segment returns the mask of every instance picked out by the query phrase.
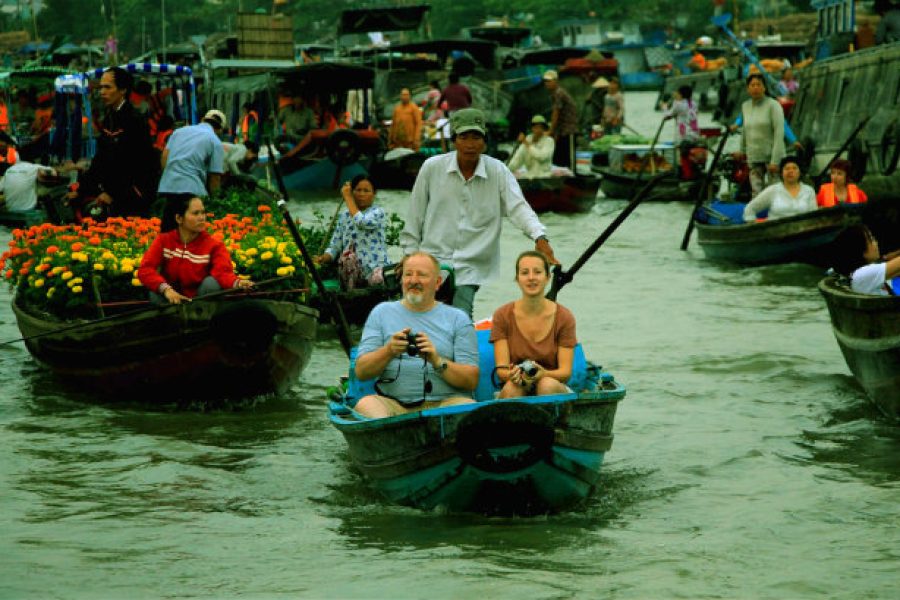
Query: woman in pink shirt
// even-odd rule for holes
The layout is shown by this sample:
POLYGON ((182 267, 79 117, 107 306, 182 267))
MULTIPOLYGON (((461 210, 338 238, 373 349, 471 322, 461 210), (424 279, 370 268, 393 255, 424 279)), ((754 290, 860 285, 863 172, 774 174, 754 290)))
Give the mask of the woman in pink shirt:
POLYGON ((490 341, 493 345, 498 377, 503 384, 500 394, 501 398, 567 393, 569 390, 565 384, 571 376, 576 342, 575 319, 570 310, 544 297, 545 289, 550 279, 550 265, 546 256, 536 251, 526 251, 519 255, 516 264, 516 281, 522 292, 522 298, 499 307, 494 313, 490 341))

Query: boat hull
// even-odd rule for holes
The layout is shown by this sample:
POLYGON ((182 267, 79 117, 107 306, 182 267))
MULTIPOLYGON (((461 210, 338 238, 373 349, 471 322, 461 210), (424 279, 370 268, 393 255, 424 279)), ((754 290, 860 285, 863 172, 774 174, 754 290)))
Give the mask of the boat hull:
POLYGON ((605 453, 613 442, 612 428, 617 405, 625 394, 625 389, 608 377, 599 391, 513 400, 492 400, 466 405, 424 411, 386 419, 358 420, 345 404, 331 404, 331 421, 347 440, 352 461, 377 490, 393 502, 418 508, 506 515, 531 515, 566 510, 586 498, 596 487, 605 453))
POLYGON ((18 325, 30 353, 65 382, 92 389, 113 397, 160 399, 237 399, 286 391, 297 379, 311 356, 316 331, 317 311, 295 303, 265 300, 235 300, 200 301, 138 311, 113 318, 80 324, 50 320, 33 314, 14 301, 13 308, 18 325))
POLYGON ((698 243, 708 259, 726 261, 750 265, 773 264, 792 262, 806 262, 814 264, 824 264, 829 258, 825 249, 841 231, 850 225, 861 222, 861 209, 839 206, 776 220, 732 225, 712 225, 695 220, 698 243))
POLYGON ((600 181, 597 177, 552 177, 536 179, 522 179, 518 181, 526 199, 535 212, 548 212, 573 213, 589 211, 595 202, 600 181))
POLYGON ((824 298, 829 312, 835 337, 848 366, 871 400, 885 415, 894 420, 900 420, 900 298, 896 297, 859 294, 838 283, 836 277, 827 277, 820 282, 818 287, 824 298))
MULTIPOLYGON (((648 171, 641 175, 607 167, 594 167, 593 171, 602 176, 600 188, 607 198, 629 199, 640 190, 652 176, 648 171)), ((676 171, 672 171, 671 176, 661 178, 643 201, 686 201, 694 199, 703 181, 697 180, 686 181, 679 178, 676 171)))

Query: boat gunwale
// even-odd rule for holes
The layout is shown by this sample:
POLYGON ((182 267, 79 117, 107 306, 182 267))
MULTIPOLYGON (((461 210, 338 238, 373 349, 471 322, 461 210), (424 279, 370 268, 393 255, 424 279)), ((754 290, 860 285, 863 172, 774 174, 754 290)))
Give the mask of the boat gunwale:
POLYGON ((521 403, 539 407, 560 406, 578 404, 582 405, 597 404, 618 404, 626 395, 626 387, 615 381, 611 381, 615 388, 606 390, 599 389, 580 393, 573 392, 569 393, 515 398, 493 399, 458 405, 422 410, 385 418, 367 418, 344 403, 332 401, 329 405, 329 420, 341 431, 364 431, 370 429, 385 429, 403 427, 421 420, 435 419, 472 412, 482 406, 515 403, 521 403), (357 418, 350 419, 343 417, 349 413, 357 418))

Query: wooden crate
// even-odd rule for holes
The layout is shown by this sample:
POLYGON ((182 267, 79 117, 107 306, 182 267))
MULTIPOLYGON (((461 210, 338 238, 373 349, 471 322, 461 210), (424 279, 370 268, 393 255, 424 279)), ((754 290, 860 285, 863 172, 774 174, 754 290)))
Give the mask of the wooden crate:
POLYGON ((281 15, 275 15, 248 13, 240 13, 237 18, 238 50, 239 57, 245 59, 279 59, 294 60, 293 22, 291 18, 281 15))

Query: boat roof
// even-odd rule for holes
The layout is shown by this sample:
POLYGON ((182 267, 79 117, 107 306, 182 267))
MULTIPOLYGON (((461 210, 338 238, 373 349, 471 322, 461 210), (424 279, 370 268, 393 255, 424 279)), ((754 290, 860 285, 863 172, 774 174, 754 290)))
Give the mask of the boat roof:
POLYGON ((391 31, 414 30, 419 28, 426 14, 430 9, 430 5, 415 5, 411 6, 369 8, 345 10, 341 13, 338 28, 339 34, 367 33, 381 31, 391 31))
POLYGON ((238 70, 242 69, 251 70, 278 70, 291 69, 297 66, 296 62, 292 60, 266 59, 213 59, 208 62, 208 65, 211 70, 222 69, 234 69, 238 70))
MULTIPOLYGON (((177 65, 166 63, 128 63, 118 66, 121 68, 133 74, 150 75, 150 74, 173 77, 184 77, 193 78, 193 73, 190 67, 183 65, 177 65)), ((85 76, 92 79, 99 79, 109 67, 101 67, 84 72, 85 76)))
POLYGON ((369 67, 335 62, 321 62, 298 66, 290 70, 281 71, 277 74, 289 89, 300 91, 314 90, 318 92, 329 91, 344 91, 354 89, 365 89, 372 88, 374 84, 375 71, 369 67))
POLYGON ((501 46, 510 47, 514 47, 531 35, 531 29, 524 27, 505 27, 484 26, 480 27, 471 27, 464 30, 466 34, 473 38, 488 40, 495 42, 501 46))
POLYGON ((567 59, 574 58, 584 58, 590 51, 590 49, 581 47, 558 47, 554 48, 549 48, 523 51, 512 54, 518 61, 519 65, 559 65, 564 64, 567 59))
POLYGON ((443 64, 453 51, 463 51, 468 53, 479 63, 487 68, 493 68, 495 53, 498 46, 497 42, 487 40, 465 39, 437 39, 401 44, 391 45, 389 50, 393 52, 399 52, 412 54, 419 53, 436 54, 443 64))

